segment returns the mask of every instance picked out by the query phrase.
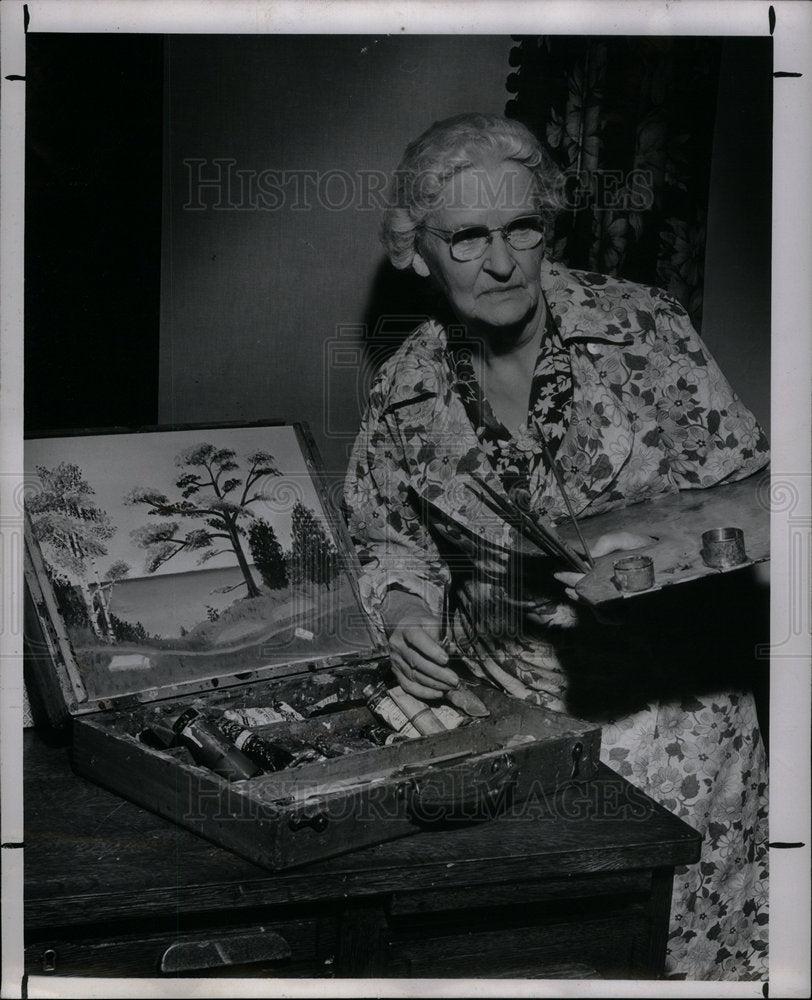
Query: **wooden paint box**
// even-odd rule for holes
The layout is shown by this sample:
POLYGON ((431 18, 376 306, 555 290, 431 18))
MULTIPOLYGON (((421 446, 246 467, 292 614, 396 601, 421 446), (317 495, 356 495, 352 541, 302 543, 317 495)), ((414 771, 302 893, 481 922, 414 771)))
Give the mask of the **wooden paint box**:
POLYGON ((530 802, 570 781, 590 778, 598 764, 601 729, 478 686, 490 716, 436 734, 380 746, 358 739, 374 722, 363 688, 388 674, 386 651, 360 605, 354 552, 320 473, 312 439, 302 425, 275 424, 43 438, 27 442, 26 678, 51 726, 70 730, 76 772, 270 869, 281 869, 413 833, 437 823, 469 823, 490 819, 509 803, 530 802), (230 781, 196 759, 191 745, 168 745, 151 737, 189 706, 205 716, 281 704, 290 716, 255 730, 266 739, 320 745, 329 756, 248 778, 230 781))

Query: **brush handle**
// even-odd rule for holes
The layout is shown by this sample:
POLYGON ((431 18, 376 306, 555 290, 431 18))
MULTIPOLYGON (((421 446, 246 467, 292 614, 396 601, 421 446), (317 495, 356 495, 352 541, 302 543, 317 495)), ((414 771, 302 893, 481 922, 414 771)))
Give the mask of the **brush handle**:
POLYGON ((471 478, 483 488, 487 495, 483 497, 469 486, 482 502, 501 517, 523 537, 528 540, 544 553, 565 560, 576 572, 587 573, 590 568, 551 528, 547 528, 535 521, 508 498, 500 496, 487 482, 475 473, 471 473, 471 478))
POLYGON ((545 442, 542 440, 541 445, 544 456, 548 464, 552 470, 561 494, 564 500, 570 518, 580 543, 585 554, 589 569, 593 569, 595 564, 581 530, 564 485, 560 471, 545 442))

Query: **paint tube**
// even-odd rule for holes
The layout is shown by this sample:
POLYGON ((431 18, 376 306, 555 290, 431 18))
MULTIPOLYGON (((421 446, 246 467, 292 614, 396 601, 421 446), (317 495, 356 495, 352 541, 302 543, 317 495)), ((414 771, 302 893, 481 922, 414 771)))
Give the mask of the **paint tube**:
POLYGON ((395 703, 383 683, 367 685, 363 690, 363 695, 367 700, 367 706, 373 714, 388 726, 396 733, 412 738, 420 736, 419 732, 410 722, 406 715, 395 703))
POLYGON ((275 724, 281 722, 295 721, 299 722, 304 721, 303 716, 288 704, 281 701, 275 701, 272 706, 260 707, 233 708, 227 709, 223 712, 224 717, 241 725, 246 728, 275 724))
POLYGON ((286 748, 265 739, 233 720, 223 716, 215 720, 218 729, 234 742, 235 746, 261 767, 265 772, 275 772, 291 766, 297 756, 286 748))
POLYGON ((196 762, 208 767, 217 774, 230 780, 241 780, 253 777, 261 773, 260 767, 250 759, 209 720, 204 717, 194 708, 188 708, 179 714, 171 724, 172 729, 181 741, 191 752, 196 762))
POLYGON ((404 691, 400 686, 396 685, 388 690, 388 695, 421 735, 432 735, 446 731, 445 727, 427 704, 404 691))

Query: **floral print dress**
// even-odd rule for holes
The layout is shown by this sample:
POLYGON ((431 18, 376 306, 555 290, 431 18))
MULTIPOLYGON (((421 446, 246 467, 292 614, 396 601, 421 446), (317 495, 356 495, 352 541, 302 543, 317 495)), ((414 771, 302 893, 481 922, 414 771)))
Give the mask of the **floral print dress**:
POLYGON ((737 682, 736 666, 716 687, 707 662, 736 659, 727 646, 716 648, 696 631, 706 593, 656 614, 625 611, 608 624, 566 602, 547 565, 520 556, 512 529, 483 503, 476 478, 521 500, 536 518, 556 522, 566 518, 565 494, 579 518, 681 489, 703 488, 745 477, 768 463, 768 445, 756 421, 732 391, 676 301, 656 289, 542 262, 541 282, 548 309, 548 327, 533 377, 527 423, 512 435, 498 423, 474 377, 469 345, 434 321, 421 325, 379 372, 348 469, 345 493, 349 522, 362 561, 361 595, 374 618, 391 587, 419 595, 439 616, 450 594, 452 634, 469 670, 518 697, 602 722, 602 760, 703 834, 702 858, 675 876, 667 973, 691 979, 766 979, 767 919, 766 763, 752 695, 737 682), (696 651, 708 645, 705 661, 696 651))

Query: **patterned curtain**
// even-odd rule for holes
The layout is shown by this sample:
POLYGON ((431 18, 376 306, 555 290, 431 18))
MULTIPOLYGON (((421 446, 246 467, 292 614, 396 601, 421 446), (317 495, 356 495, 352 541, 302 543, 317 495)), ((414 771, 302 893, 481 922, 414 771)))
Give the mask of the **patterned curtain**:
POLYGON ((524 122, 545 144, 566 178, 566 210, 560 215, 549 255, 569 266, 609 274, 664 288, 683 304, 697 329, 701 329, 705 243, 711 151, 722 39, 716 38, 518 36, 509 61, 515 69, 507 79, 507 91, 515 95, 506 105, 507 116, 524 122))

